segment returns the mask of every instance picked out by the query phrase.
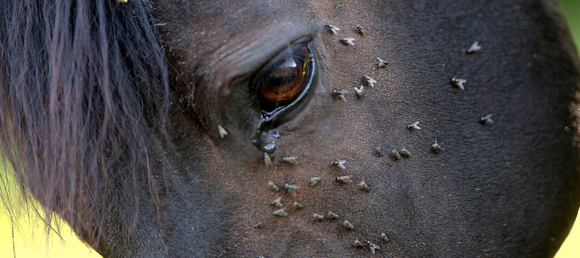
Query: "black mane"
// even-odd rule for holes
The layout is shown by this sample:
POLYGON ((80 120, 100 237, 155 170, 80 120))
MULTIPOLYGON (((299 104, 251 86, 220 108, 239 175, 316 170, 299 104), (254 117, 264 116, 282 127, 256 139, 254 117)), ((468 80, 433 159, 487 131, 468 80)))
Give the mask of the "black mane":
MULTIPOLYGON (((0 73, 0 132, 2 149, 25 196, 28 192, 42 204, 45 210, 46 221, 50 221, 52 210, 66 219, 81 238, 95 247, 104 235, 97 230, 107 221, 107 210, 113 209, 110 198, 115 198, 117 202, 137 207, 139 200, 131 191, 115 191, 115 189, 133 189, 142 183, 155 194, 157 188, 149 165, 154 160, 163 160, 161 149, 167 142, 164 135, 169 101, 168 75, 162 53, 157 41, 150 14, 151 7, 147 1, 135 0, 124 3, 108 0, 65 0, 53 1, 31 0, 0 0, 0 73), (146 173, 147 182, 138 182, 138 173, 146 173), (119 167, 128 163, 130 167, 119 167)), ((2 173, 3 177, 10 173, 2 173)))

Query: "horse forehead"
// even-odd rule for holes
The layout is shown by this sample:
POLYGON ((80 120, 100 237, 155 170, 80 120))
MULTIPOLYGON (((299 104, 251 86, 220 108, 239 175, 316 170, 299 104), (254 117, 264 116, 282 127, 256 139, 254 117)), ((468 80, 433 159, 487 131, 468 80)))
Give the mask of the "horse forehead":
POLYGON ((154 10, 154 15, 157 19, 162 38, 170 43, 177 40, 173 45, 182 45, 186 42, 191 43, 184 47, 191 51, 211 52, 220 47, 236 44, 247 44, 269 34, 280 34, 292 27, 302 27, 301 30, 322 30, 321 24, 332 24, 351 30, 346 33, 354 34, 358 24, 375 24, 382 27, 389 18, 389 13, 373 7, 373 1, 344 1, 338 4, 332 1, 262 1, 244 0, 242 1, 157 1, 154 10))
POLYGON ((159 21, 171 21, 171 25, 181 29, 185 33, 196 32, 201 33, 203 30, 205 37, 215 37, 213 36, 231 37, 241 32, 258 31, 268 26, 276 26, 276 23, 288 20, 302 20, 306 18, 308 13, 312 12, 308 1, 268 1, 239 0, 235 1, 160 1, 156 3, 154 14, 159 21))

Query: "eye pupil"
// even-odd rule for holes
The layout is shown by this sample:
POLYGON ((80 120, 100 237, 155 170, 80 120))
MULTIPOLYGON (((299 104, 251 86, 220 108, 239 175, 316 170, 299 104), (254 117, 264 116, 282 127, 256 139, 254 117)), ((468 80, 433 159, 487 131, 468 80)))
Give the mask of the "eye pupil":
POLYGON ((269 62, 256 76, 254 82, 257 91, 261 110, 267 112, 271 112, 290 104, 298 100, 307 86, 308 86, 310 78, 313 72, 312 56, 308 44, 300 44, 284 51, 280 53, 269 62))

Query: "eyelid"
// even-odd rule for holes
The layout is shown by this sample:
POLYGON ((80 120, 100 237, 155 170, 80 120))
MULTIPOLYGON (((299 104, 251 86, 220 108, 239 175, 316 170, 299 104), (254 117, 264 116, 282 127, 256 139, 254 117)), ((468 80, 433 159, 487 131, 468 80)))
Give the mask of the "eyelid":
POLYGON ((202 66, 211 67, 208 71, 214 70, 213 77, 220 78, 220 85, 228 87, 236 87, 230 83, 241 78, 248 78, 258 71, 274 57, 285 49, 290 45, 300 42, 307 41, 311 41, 312 37, 309 35, 304 36, 304 28, 293 26, 283 28, 286 33, 282 34, 273 32, 269 33, 261 33, 261 38, 255 38, 250 35, 243 39, 239 40, 230 40, 209 56, 205 57, 202 62, 202 66))

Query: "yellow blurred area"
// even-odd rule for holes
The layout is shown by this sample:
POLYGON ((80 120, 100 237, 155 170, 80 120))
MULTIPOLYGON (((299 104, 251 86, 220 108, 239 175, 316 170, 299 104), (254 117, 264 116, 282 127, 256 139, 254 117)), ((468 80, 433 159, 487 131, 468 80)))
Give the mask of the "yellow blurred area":
MULTIPOLYGON (((50 232, 47 239, 46 229, 40 219, 34 214, 29 216, 25 215, 17 215, 13 218, 18 220, 18 223, 13 224, 4 207, 0 203, 0 257, 4 258, 13 257, 32 257, 36 258, 49 257, 57 257, 62 258, 71 257, 96 258, 101 256, 81 242, 67 226, 66 223, 61 223, 60 232, 62 239, 54 232, 50 232), (13 225, 19 226, 17 230, 13 225)), ((580 39, 580 0, 559 0, 560 5, 576 40, 577 46, 580 39)), ((580 258, 580 219, 577 218, 572 231, 556 256, 556 258, 580 258)), ((4 189, 5 191, 14 193, 15 189, 4 189)), ((4 170, 1 166, 0 175, 4 170)))
POLYGON ((555 258, 576 258, 580 257, 580 220, 577 215, 575 223, 571 231, 566 240, 558 252, 555 258))
MULTIPOLYGON (((24 199, 19 193, 10 169, 5 169, 0 158, 0 201, 0 243, 0 258, 19 257, 32 257, 36 258, 49 257, 60 257, 65 258, 69 257, 100 258, 101 256, 96 252, 79 240, 65 222, 53 223, 49 229, 33 207, 40 207, 40 205, 34 201, 26 206, 24 199), (9 210, 6 208, 8 202, 14 206, 9 210), (51 231, 49 234, 47 230, 51 231)), ((43 212, 39 208, 39 212, 43 212)))
POLYGON ((50 233, 47 239, 45 228, 40 220, 35 222, 27 223, 23 223, 29 221, 25 218, 20 219, 21 226, 20 230, 13 231, 9 217, 4 212, 0 217, 0 257, 6 258, 13 257, 37 258, 46 257, 54 257, 65 258, 69 257, 96 258, 102 257, 98 253, 88 247, 76 237, 69 227, 62 226, 60 234, 62 239, 54 232, 50 233), (14 242, 12 237, 14 231, 14 242))

